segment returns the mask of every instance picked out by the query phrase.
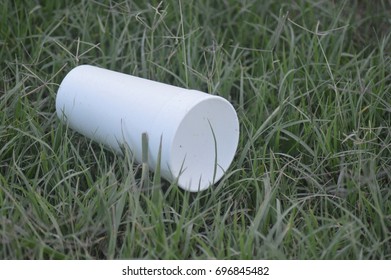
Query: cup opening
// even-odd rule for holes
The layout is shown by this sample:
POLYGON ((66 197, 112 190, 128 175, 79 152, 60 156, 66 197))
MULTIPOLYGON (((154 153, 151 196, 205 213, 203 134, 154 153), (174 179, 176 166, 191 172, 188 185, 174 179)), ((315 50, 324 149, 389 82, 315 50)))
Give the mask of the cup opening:
POLYGON ((204 99, 190 109, 181 122, 175 133, 171 148, 170 160, 170 167, 173 177, 178 179, 178 185, 183 188, 190 191, 197 191, 204 190, 222 178, 225 172, 229 167, 234 157, 237 147, 239 135, 239 125, 236 113, 231 104, 223 98, 215 96, 204 99))

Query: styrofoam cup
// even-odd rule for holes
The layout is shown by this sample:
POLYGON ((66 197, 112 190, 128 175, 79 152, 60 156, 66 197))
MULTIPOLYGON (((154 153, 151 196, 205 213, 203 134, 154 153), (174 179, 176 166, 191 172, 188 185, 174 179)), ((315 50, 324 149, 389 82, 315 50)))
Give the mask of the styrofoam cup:
POLYGON ((142 133, 148 134, 149 163, 153 170, 157 165, 159 149, 161 142, 161 173, 164 178, 172 182, 177 180, 178 185, 185 190, 194 191, 204 190, 221 178, 232 162, 238 145, 239 127, 237 115, 233 107, 226 99, 194 90, 190 90, 87 65, 83 65, 75 68, 68 73, 60 85, 56 99, 56 109, 58 117, 67 122, 69 126, 84 135, 121 153, 121 144, 126 143, 134 155, 137 162, 142 162, 142 133))

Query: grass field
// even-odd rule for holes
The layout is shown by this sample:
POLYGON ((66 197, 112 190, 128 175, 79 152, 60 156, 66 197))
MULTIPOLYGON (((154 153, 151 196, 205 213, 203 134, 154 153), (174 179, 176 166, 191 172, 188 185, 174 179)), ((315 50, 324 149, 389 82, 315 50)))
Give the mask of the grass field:
POLYGON ((391 259, 391 2, 386 0, 366 1, 299 0, 151 1, 47 1, 0 0, 0 259, 123 259, 127 258, 174 259, 391 259), (199 193, 189 193, 163 180, 161 185, 152 186, 161 178, 142 176, 142 166, 134 162, 130 153, 119 156, 62 125, 55 114, 55 97, 60 82, 68 71, 79 64, 90 64, 183 87, 201 90, 228 98, 238 112, 241 132, 238 150, 233 163, 222 180, 207 190, 199 193), (145 188, 146 182, 153 188, 145 188))

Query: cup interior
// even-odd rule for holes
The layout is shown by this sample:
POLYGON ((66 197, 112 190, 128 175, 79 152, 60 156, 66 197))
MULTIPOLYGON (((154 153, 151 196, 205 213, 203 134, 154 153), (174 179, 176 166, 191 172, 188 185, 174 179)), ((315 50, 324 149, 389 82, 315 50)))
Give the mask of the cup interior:
POLYGON ((230 165, 234 157, 237 148, 239 135, 239 125, 237 115, 231 104, 226 100, 220 97, 212 96, 209 98, 205 99, 198 103, 190 109, 181 122, 175 134, 172 144, 170 157, 171 159, 170 166, 173 177, 177 178, 179 186, 189 191, 200 191, 207 188, 219 180, 224 174, 230 165))

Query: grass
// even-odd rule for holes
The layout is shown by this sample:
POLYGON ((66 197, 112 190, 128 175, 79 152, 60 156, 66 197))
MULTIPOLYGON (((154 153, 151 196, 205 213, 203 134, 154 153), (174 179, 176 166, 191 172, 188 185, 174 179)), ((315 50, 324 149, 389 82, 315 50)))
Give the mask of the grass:
POLYGON ((124 259, 128 258, 173 259, 391 259, 391 64, 390 1, 322 1, 309 0, 287 1, 257 0, 237 1, 149 1, 66 1, 5 1, 0 12, 0 259, 124 259), (55 113, 55 98, 59 83, 68 71, 79 64, 91 64, 179 86, 201 90, 228 98, 239 113, 241 132, 237 154, 232 165, 222 180, 207 190, 199 193, 189 193, 161 179, 158 174, 147 173, 148 163, 136 164, 129 151, 121 157, 60 124, 55 113))

